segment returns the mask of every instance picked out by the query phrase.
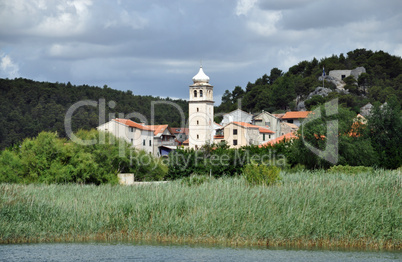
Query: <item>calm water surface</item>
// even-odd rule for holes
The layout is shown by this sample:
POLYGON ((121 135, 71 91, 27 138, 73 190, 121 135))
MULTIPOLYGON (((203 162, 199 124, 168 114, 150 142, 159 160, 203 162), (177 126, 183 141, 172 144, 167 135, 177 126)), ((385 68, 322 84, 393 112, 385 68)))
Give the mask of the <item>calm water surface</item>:
POLYGON ((324 261, 349 261, 353 262, 388 261, 402 261, 402 252, 376 252, 354 251, 338 251, 316 250, 255 249, 218 247, 159 245, 144 245, 121 243, 116 244, 106 243, 58 243, 54 244, 32 244, 10 245, 0 245, 0 261, 92 261, 231 261, 301 261, 305 262, 324 261))

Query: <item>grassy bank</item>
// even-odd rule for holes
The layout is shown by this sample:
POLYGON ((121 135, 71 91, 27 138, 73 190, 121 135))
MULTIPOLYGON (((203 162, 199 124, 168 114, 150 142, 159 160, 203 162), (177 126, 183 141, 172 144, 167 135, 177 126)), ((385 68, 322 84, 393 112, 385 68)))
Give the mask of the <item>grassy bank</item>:
POLYGON ((335 247, 356 247, 377 249, 401 249, 402 237, 401 173, 396 171, 382 171, 355 175, 329 174, 322 172, 302 172, 294 174, 282 174, 283 180, 278 184, 268 187, 250 187, 240 178, 211 179, 200 185, 189 185, 178 181, 152 186, 137 186, 129 187, 104 185, 100 186, 64 185, 16 185, 4 184, 0 185, 0 243, 100 240, 122 240, 141 239, 193 242, 225 243, 243 245, 287 245, 303 247, 312 246, 335 247))

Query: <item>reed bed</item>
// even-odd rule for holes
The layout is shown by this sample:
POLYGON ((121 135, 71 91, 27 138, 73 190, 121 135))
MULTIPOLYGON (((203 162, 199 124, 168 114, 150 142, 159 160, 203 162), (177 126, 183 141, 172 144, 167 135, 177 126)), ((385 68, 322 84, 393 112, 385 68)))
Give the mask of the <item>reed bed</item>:
POLYGON ((141 186, 83 185, 24 185, 0 184, 0 243, 15 243, 94 240, 151 240, 190 243, 216 243, 234 245, 263 245, 272 246, 366 248, 371 249, 401 249, 402 237, 402 202, 401 198, 402 178, 400 171, 379 171, 354 175, 330 174, 323 171, 311 172, 306 171, 293 174, 282 173, 282 181, 269 187, 257 186, 250 186, 240 177, 209 179, 201 185, 190 186, 180 181, 173 181, 165 184, 141 186))

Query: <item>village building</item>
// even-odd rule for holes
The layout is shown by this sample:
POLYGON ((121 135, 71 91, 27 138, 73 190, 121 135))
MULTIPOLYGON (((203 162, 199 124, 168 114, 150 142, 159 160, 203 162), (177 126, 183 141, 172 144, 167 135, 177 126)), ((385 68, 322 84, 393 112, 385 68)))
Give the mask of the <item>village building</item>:
POLYGON ((182 145, 184 141, 186 141, 188 138, 189 132, 189 128, 179 127, 171 127, 170 129, 171 133, 175 135, 176 139, 176 143, 179 145, 182 145))
POLYGON ((266 111, 262 110, 262 112, 253 118, 253 124, 255 125, 269 128, 271 131, 275 132, 275 137, 279 137, 281 134, 281 122, 282 122, 281 118, 276 115, 270 113, 266 111))
MULTIPOLYGON (((280 136, 290 133, 296 133, 299 128, 298 126, 292 123, 282 122, 281 123, 281 129, 280 136)), ((279 137, 278 135, 277 137, 279 137)))
POLYGON ((302 120, 306 118, 312 112, 310 111, 288 111, 290 112, 286 112, 285 115, 282 116, 282 121, 289 123, 294 124, 298 127, 300 127, 302 120))
POLYGON ((223 119, 220 124, 222 126, 224 126, 232 122, 242 122, 249 123, 251 124, 253 119, 253 115, 244 111, 240 109, 237 109, 233 111, 225 114, 223 115, 223 119))
POLYGON ((349 76, 352 76, 357 80, 361 73, 366 73, 366 71, 364 67, 358 67, 352 70, 332 70, 329 72, 329 76, 339 81, 341 81, 345 78, 349 76))
POLYGON ((177 144, 175 140, 175 136, 170 130, 167 125, 148 125, 149 128, 154 131, 154 135, 153 140, 154 138, 153 146, 154 144, 153 153, 154 155, 159 156, 163 156, 167 155, 173 150, 177 149, 177 144))
POLYGON ((274 138, 275 132, 272 131, 265 127, 262 127, 243 122, 230 122, 221 129, 223 131, 219 135, 215 135, 215 142, 218 143, 222 141, 226 141, 229 146, 233 148, 239 148, 243 146, 254 145, 258 145, 267 141, 274 138))
POLYGON ((189 147, 197 149, 206 144, 213 143, 214 131, 214 111, 213 90, 213 86, 209 84, 209 77, 204 72, 201 65, 198 73, 193 78, 193 83, 190 87, 189 92, 189 131, 189 147))
POLYGON ((146 151, 147 153, 154 154, 154 130, 151 128, 145 125, 137 123, 129 119, 116 118, 109 121, 97 127, 98 130, 112 133, 112 134, 118 138, 122 138, 135 148, 137 149, 146 151))

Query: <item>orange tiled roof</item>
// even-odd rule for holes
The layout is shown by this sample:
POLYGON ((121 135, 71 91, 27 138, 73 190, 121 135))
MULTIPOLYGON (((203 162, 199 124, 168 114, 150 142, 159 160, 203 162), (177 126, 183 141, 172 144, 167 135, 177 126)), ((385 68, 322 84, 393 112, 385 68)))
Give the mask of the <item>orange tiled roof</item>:
POLYGON ((183 144, 189 144, 189 139, 188 139, 184 141, 183 144))
POLYGON ((117 122, 118 122, 130 127, 136 128, 142 130, 151 131, 155 131, 153 130, 147 126, 140 124, 137 123, 129 119, 123 119, 117 118, 113 120, 117 122))
POLYGON ((290 112, 286 112, 284 116, 282 116, 282 119, 294 119, 307 118, 307 117, 309 113, 310 115, 311 111, 292 111, 290 112))
POLYGON ((272 131, 267 128, 261 127, 259 127, 259 132, 262 133, 274 134, 275 132, 272 131))
POLYGON ((263 147, 273 145, 277 143, 279 143, 285 140, 286 138, 286 140, 298 138, 298 137, 291 132, 286 134, 285 134, 275 139, 268 141, 267 142, 260 145, 259 147, 263 147))
POLYGON ((154 134, 155 136, 160 133, 163 133, 164 131, 168 126, 169 125, 147 125, 147 127, 149 127, 153 132, 154 130, 154 134))
POLYGON ((272 131, 267 128, 259 126, 253 125, 248 123, 242 122, 233 122, 234 124, 245 127, 246 128, 258 128, 260 133, 268 133, 273 134, 276 133, 272 131))
POLYGON ((214 138, 217 139, 223 139, 224 137, 224 135, 215 135, 214 138))

